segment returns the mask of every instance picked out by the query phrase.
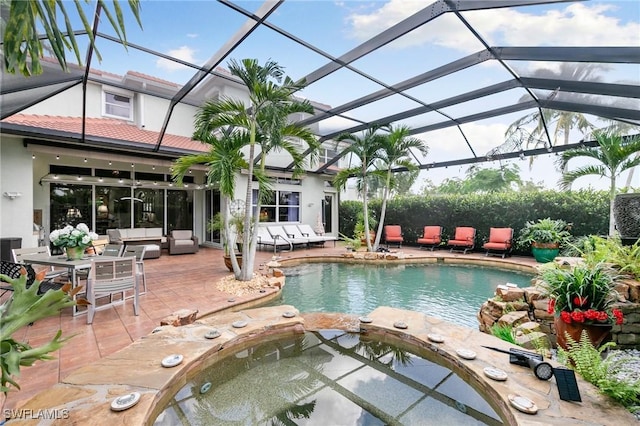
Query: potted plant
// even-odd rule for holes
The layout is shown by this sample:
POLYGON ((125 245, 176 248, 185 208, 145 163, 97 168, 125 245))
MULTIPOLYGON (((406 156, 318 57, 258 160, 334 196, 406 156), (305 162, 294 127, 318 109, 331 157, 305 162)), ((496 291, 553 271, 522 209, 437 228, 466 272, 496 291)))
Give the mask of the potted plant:
POLYGON ((521 230, 518 239, 519 245, 531 245, 533 255, 537 262, 544 263, 552 261, 558 255, 560 248, 566 244, 571 236, 569 231, 570 224, 560 219, 545 218, 537 221, 527 221, 521 230))
MULTIPOLYGON (((222 216, 220 212, 218 212, 210 219, 207 225, 207 229, 210 231, 221 231, 221 240, 223 247, 223 253, 224 262, 229 271, 233 272, 233 267, 231 261, 229 244, 231 240, 230 236, 224 235, 224 230, 222 216)), ((244 223, 243 216, 236 214, 230 214, 229 219, 230 231, 235 234, 233 240, 236 241, 236 246, 239 251, 235 251, 235 256, 240 266, 242 263, 242 247, 244 223)))
POLYGON ((598 347, 609 335, 613 324, 623 324, 623 315, 621 311, 612 307, 617 300, 617 293, 615 289, 616 273, 609 265, 602 263, 591 265, 584 263, 568 268, 553 263, 542 267, 538 275, 539 281, 538 285, 542 290, 544 295, 549 298, 548 312, 554 315, 554 322, 558 344, 563 350, 567 348, 567 334, 575 341, 579 341, 582 331, 586 330, 594 346, 598 347))
POLYGON ((58 247, 64 247, 68 260, 76 260, 82 258, 87 248, 91 246, 92 242, 98 239, 98 235, 95 233, 90 231, 87 225, 83 223, 79 223, 75 228, 68 224, 65 228, 55 230, 50 233, 49 238, 52 244, 58 247))

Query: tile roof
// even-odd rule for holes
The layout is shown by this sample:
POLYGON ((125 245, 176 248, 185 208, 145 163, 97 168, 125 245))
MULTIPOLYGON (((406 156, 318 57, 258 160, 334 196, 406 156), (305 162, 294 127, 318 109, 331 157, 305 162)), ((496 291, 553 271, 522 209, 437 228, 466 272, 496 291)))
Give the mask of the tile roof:
MULTIPOLYGON (((159 132, 141 129, 134 125, 122 120, 106 118, 92 118, 86 117, 86 135, 101 138, 114 139, 127 142, 133 142, 153 146, 157 143, 159 132)), ((49 131, 59 131, 73 133, 80 135, 82 130, 82 118, 45 115, 16 114, 2 120, 2 124, 9 123, 22 126, 49 131)), ((201 152, 206 150, 204 145, 187 137, 165 133, 161 147, 201 152)))

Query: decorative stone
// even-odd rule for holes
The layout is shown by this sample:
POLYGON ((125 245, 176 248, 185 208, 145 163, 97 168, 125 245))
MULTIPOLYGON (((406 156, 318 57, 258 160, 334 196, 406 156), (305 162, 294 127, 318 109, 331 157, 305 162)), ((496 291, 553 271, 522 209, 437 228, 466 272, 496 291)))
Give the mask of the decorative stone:
POLYGON ((282 314, 282 316, 285 318, 292 318, 296 316, 296 313, 291 311, 287 311, 282 314))
POLYGON ((205 338, 210 339, 214 339, 220 337, 221 333, 216 329, 215 329, 208 331, 204 336, 205 338))
POLYGON ((492 367, 485 367, 483 371, 485 375, 491 379, 498 381, 506 381, 508 376, 506 372, 502 370, 492 367))
POLYGON ((230 303, 232 303, 236 301, 236 299, 234 298, 229 298, 227 301, 230 303))
POLYGON ((402 329, 407 329, 408 327, 408 326, 405 322, 399 321, 398 321, 393 324, 393 325, 395 328, 402 329))
POLYGON ((175 327, 191 324, 195 322, 199 310, 182 309, 161 320, 160 325, 162 326, 167 325, 171 325, 175 327))
POLYGON ((201 394, 205 394, 206 393, 211 389, 212 385, 210 382, 206 382, 201 386, 200 391, 201 394))
POLYGON ((498 323, 500 325, 505 325, 515 327, 519 325, 529 321, 528 312, 524 311, 515 311, 504 315, 499 318, 498 323))
POLYGON ((161 365, 164 367, 169 368, 174 367, 180 364, 183 360, 183 355, 179 354, 174 354, 166 357, 161 361, 161 365))
POLYGON ((431 342, 438 343, 442 343, 444 342, 444 338, 442 335, 433 333, 435 334, 428 334, 427 337, 431 342))
POLYGON ((528 398, 513 394, 509 394, 508 398, 512 406, 518 410, 525 413, 530 414, 536 414, 538 410, 537 406, 533 401, 528 398))
POLYGON ((456 353, 460 358, 468 360, 472 360, 476 358, 476 354, 474 351, 467 349, 458 349, 457 348, 456 353))
POLYGON ((247 321, 241 320, 240 320, 232 323, 232 327, 237 328, 242 328, 247 326, 248 325, 247 321))
POLYGON ((369 317, 364 316, 359 318, 359 321, 363 323, 371 323, 373 320, 369 317))
POLYGON ((140 392, 133 392, 128 394, 120 396, 112 401, 110 408, 114 411, 123 411, 128 409, 132 407, 138 403, 141 397, 140 392))

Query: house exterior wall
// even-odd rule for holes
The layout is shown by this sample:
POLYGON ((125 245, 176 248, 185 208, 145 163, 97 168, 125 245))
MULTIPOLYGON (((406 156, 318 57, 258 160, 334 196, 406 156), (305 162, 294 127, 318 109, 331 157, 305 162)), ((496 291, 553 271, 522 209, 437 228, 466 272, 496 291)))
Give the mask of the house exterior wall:
POLYGON ((22 247, 36 246, 38 237, 33 228, 33 178, 31 154, 26 151, 21 143, 21 139, 3 135, 0 145, 0 191, 2 195, 0 199, 0 238, 22 238, 22 247), (18 197, 11 199, 5 196, 5 192, 10 193, 21 193, 18 197))
MULTIPOLYGON (((2 135, 1 149, 0 192, 21 192, 22 196, 13 200, 1 197, 0 237, 21 237, 23 247, 38 245, 38 233, 34 231, 32 218, 34 209, 40 212, 46 238, 53 226, 51 215, 50 183, 41 180, 49 173, 51 165, 101 169, 128 170, 129 164, 135 164, 135 172, 160 173, 170 174, 169 167, 170 163, 132 155, 103 153, 42 145, 25 145, 21 137, 2 135)), ((149 131, 161 131, 169 104, 167 99, 117 88, 90 81, 87 85, 86 116, 90 118, 105 118, 103 90, 133 96, 133 117, 129 123, 149 131)), ((324 195, 326 190, 323 179, 311 174, 302 179, 300 185, 275 183, 274 190, 300 192, 300 222, 315 225, 322 214, 324 195)), ((20 112, 26 115, 44 115, 64 117, 82 117, 82 87, 77 85, 20 112)), ((173 111, 166 130, 167 134, 191 137, 197 108, 184 104, 177 104, 173 111)), ((204 242, 207 220, 204 187, 193 190, 193 231, 204 242)), ((232 84, 220 84, 221 80, 213 80, 209 92, 214 96, 225 96, 239 99, 248 104, 248 94, 241 86, 232 84)), ((291 163, 291 156, 282 152, 269 153, 267 160, 269 166, 285 167, 291 163)), ((239 175, 234 198, 245 199, 247 180, 245 174, 239 175)), ((196 169, 193 175, 197 184, 204 184, 204 172, 196 169)), ((337 236, 337 204, 334 215, 333 234, 337 236)))

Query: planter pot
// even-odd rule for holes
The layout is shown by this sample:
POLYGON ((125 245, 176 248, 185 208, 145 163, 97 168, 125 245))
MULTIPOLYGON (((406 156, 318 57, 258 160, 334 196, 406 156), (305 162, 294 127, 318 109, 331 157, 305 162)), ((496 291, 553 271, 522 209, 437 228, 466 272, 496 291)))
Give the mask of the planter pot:
POLYGON ((614 200, 614 218, 617 230, 622 238, 636 239, 640 238, 640 193, 628 193, 626 194, 617 194, 614 200))
POLYGON ((66 247, 65 249, 66 255, 68 260, 77 260, 82 259, 83 255, 84 255, 85 249, 84 247, 66 247))
POLYGON ((574 323, 568 324, 561 320, 560 317, 554 317, 554 324, 556 332, 557 342, 558 346, 566 350, 567 348, 567 334, 576 342, 580 342, 581 335, 584 329, 586 331, 589 338, 594 347, 597 348, 606 341, 610 340, 612 325, 606 324, 588 324, 574 323))
POLYGON ((547 263, 553 261, 559 252, 559 245, 556 243, 532 243, 532 253, 536 261, 540 263, 547 263))
MULTIPOLYGON (((224 255, 224 261, 225 265, 231 273, 232 271, 233 273, 233 266, 231 261, 231 257, 228 255, 224 255)), ((242 266, 242 254, 240 253, 236 253, 236 259, 238 263, 239 266, 242 266)))

